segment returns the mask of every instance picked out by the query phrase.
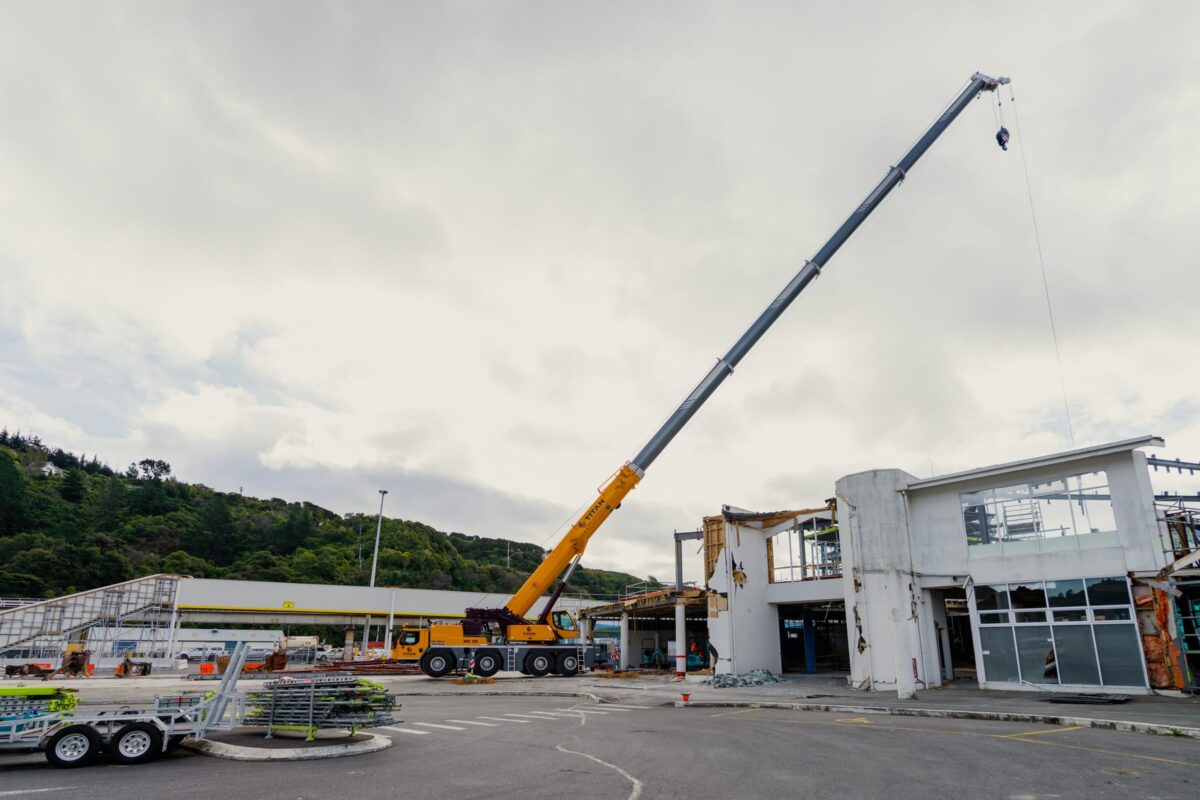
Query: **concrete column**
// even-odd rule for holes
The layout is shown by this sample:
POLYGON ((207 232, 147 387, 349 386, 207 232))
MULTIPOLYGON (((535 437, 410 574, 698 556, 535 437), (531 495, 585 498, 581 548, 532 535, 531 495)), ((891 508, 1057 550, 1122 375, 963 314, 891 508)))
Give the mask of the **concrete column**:
POLYGON ((620 636, 619 645, 620 661, 619 668, 624 669, 631 663, 630 656, 630 643, 629 620, 628 613, 622 612, 620 619, 620 636))
POLYGON ((394 589, 389 592, 390 597, 389 604, 389 612, 385 638, 385 651, 384 658, 390 658, 391 654, 393 637, 395 597, 395 591, 394 589))
POLYGON ((915 621, 909 621, 910 597, 905 584, 906 576, 897 569, 889 577, 892 584, 891 600, 892 604, 891 613, 893 625, 892 636, 897 698, 901 700, 915 698, 917 677, 914 674, 914 660, 910 628, 915 627, 915 621))
POLYGON ((677 679, 686 677, 687 655, 685 604, 680 600, 675 607, 675 646, 676 650, 675 661, 675 671, 677 679))
POLYGON ((804 636, 805 660, 805 669, 807 674, 815 674, 816 670, 815 647, 815 624, 811 609, 805 608, 803 612, 804 636))
POLYGON ((355 660, 353 655, 355 636, 355 629, 348 626, 345 630, 345 636, 343 654, 342 660, 355 660))

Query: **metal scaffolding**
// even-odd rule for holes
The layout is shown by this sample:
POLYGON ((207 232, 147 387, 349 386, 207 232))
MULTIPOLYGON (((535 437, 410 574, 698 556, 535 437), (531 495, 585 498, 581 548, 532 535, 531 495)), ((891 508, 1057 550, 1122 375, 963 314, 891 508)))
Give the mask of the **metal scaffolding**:
POLYGON ((113 655, 114 637, 123 626, 133 623, 149 629, 143 640, 162 643, 169 651, 173 628, 176 596, 180 575, 157 574, 54 599, 36 602, 0 610, 0 652, 19 647, 34 651, 62 653, 68 642, 82 640, 87 630, 87 646, 96 657, 113 655))

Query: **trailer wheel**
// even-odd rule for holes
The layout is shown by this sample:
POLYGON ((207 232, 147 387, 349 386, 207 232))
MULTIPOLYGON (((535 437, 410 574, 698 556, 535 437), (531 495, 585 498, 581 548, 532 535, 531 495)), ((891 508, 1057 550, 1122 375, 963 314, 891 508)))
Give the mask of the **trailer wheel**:
POLYGON ((62 728, 50 738, 46 747, 45 756, 51 766, 59 768, 72 768, 86 765, 94 761, 100 750, 101 738, 95 729, 88 725, 78 724, 62 728))
POLYGON ((420 667, 423 673, 429 677, 438 678, 444 676, 455 668, 455 657, 449 650, 441 649, 433 649, 425 653, 420 660, 420 667))
POLYGON ((560 655, 557 661, 557 672, 564 677, 571 677, 578 674, 580 666, 578 656, 574 653, 567 652, 560 655))
POLYGON ((499 652, 493 649, 487 649, 479 651, 475 655, 475 662, 474 673, 482 677, 490 677, 496 674, 500 670, 502 663, 501 656, 499 652))
POLYGON ((535 651, 528 654, 525 660, 525 668, 527 673, 535 677, 543 677, 549 674, 554 662, 552 656, 548 653, 537 652, 535 651))
POLYGON ((155 725, 145 722, 133 722, 122 727, 111 739, 109 753, 114 761, 128 765, 142 764, 157 758, 162 752, 162 734, 155 725))

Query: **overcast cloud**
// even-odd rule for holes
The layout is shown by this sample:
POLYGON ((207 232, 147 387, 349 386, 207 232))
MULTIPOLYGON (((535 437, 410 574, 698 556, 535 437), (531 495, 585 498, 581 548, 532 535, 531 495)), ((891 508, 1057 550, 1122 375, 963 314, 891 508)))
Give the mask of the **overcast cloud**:
MULTIPOLYGON (((1167 456, 1200 459, 1200 379, 1194 366, 1200 205, 1198 6, 1193 3, 818 4, 798 3, 6 3, 0 11, 0 423, 119 465, 148 456, 170 460, 180 478, 227 490, 313 501, 342 512, 373 510, 377 488, 390 488, 387 513, 463 532, 544 542, 661 421, 977 69, 1014 78, 1078 446, 1151 432, 1168 438, 1167 456)), ((820 504, 841 474, 880 466, 941 473, 1070 447, 1011 106, 1003 92, 1014 147, 998 150, 990 96, 973 105, 677 439, 588 551, 591 565, 670 575, 672 529, 692 528, 724 503, 759 509, 820 504)))

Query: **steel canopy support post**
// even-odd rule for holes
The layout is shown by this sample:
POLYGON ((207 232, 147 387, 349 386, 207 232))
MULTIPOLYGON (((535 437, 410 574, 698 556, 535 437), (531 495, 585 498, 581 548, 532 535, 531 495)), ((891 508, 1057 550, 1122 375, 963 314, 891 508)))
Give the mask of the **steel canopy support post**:
POLYGON ((630 645, 629 616, 627 612, 622 612, 620 619, 620 627, 619 650, 620 661, 618 667, 621 671, 631 664, 629 651, 630 645))
POLYGON ((888 173, 812 258, 803 267, 722 358, 713 367, 660 428, 629 463, 640 474, 646 470, 745 356, 802 291, 817 277, 830 260, 891 191, 904 180, 908 172, 970 102, 982 91, 995 89, 1009 82, 1007 78, 994 78, 976 72, 966 86, 926 132, 888 173))
POLYGON ((676 600, 675 611, 675 677, 683 680, 686 676, 687 661, 685 605, 681 596, 676 600))

